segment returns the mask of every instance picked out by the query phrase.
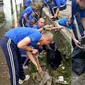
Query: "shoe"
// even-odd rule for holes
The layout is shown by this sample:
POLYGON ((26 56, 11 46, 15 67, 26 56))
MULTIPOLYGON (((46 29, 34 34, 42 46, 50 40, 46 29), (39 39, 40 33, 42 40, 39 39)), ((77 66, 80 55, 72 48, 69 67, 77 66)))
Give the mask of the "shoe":
POLYGON ((31 77, 29 75, 25 75, 25 79, 23 80, 19 79, 19 83, 20 85, 24 83, 24 81, 26 81, 31 77))
POLYGON ((25 75, 25 77, 24 81, 25 81, 29 80, 30 76, 31 75, 25 75))
POLYGON ((29 68, 28 67, 27 65, 23 65, 23 69, 25 70, 29 68))
POLYGON ((19 79, 19 83, 20 85, 23 84, 24 80, 19 79))
POLYGON ((54 18, 50 18, 53 20, 51 21, 55 21, 59 19, 58 17, 54 18))

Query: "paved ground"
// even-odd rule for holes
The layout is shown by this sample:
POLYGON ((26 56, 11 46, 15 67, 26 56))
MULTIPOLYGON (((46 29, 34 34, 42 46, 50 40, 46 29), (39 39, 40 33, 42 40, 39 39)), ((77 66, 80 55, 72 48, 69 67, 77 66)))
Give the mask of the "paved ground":
MULTIPOLYGON (((6 64, 4 55, 3 54, 1 48, 0 50, 0 85, 10 85, 9 81, 9 77, 8 68, 6 64)), ((4 34, 5 33, 5 29, 2 25, 2 27, 0 27, 0 40, 1 38, 4 34)))
POLYGON ((72 85, 85 85, 85 73, 83 73, 83 74, 79 76, 77 75, 73 72, 72 73, 72 85))

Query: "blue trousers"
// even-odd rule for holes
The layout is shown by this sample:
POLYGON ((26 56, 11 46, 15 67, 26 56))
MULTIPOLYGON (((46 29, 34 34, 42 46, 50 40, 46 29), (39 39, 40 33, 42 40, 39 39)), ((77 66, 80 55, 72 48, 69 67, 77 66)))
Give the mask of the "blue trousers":
POLYGON ((10 77, 11 85, 19 85, 18 82, 19 78, 20 79, 24 80, 25 78, 25 77, 22 65, 21 58, 19 51, 16 45, 11 39, 6 37, 5 35, 0 41, 0 45, 5 56, 9 70, 10 77))
POLYGON ((20 18, 19 23, 21 27, 25 27, 26 22, 25 21, 24 19, 20 18))
MULTIPOLYGON (((54 5, 56 4, 53 4, 49 5, 49 8, 52 15, 54 16, 55 12, 56 12, 57 6, 54 5)), ((61 5, 60 9, 61 11, 66 9, 67 5, 61 5)))

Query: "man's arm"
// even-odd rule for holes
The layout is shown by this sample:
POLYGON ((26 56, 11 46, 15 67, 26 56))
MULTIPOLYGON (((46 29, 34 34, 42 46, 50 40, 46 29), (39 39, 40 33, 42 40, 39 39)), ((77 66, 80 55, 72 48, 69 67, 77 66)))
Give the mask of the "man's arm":
POLYGON ((67 20, 66 23, 67 27, 71 22, 71 15, 69 15, 67 20))
POLYGON ((82 18, 82 21, 84 28, 85 31, 85 18, 82 18))
POLYGON ((61 9, 57 8, 56 11, 55 15, 54 13, 54 18, 58 17, 59 15, 59 10, 61 9))
POLYGON ((17 46, 19 48, 27 51, 31 51, 32 47, 27 45, 31 42, 31 41, 29 37, 27 37, 25 38, 18 43, 17 46))
MULTIPOLYGON (((17 46, 17 47, 26 51, 27 55, 32 62, 36 67, 39 72, 40 70, 40 66, 38 62, 37 64, 37 62, 30 51, 35 51, 38 52, 34 49, 32 49, 32 47, 27 45, 31 42, 29 37, 27 37, 25 38, 18 43, 17 46)), ((35 52, 33 52, 33 53, 34 53, 35 52)))
POLYGON ((73 32, 72 30, 72 38, 75 43, 76 46, 80 48, 81 48, 80 43, 75 37, 74 33, 73 32))
POLYGON ((28 14, 26 12, 24 15, 25 22, 26 20, 26 26, 28 23, 28 19, 27 18, 28 14))
POLYGON ((39 72, 39 66, 37 62, 31 52, 27 51, 26 50, 27 55, 31 61, 36 67, 39 72))

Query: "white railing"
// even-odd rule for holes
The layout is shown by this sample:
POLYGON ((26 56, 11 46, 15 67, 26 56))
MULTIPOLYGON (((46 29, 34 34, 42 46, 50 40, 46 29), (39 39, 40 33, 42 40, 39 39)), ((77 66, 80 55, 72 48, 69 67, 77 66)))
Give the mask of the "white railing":
POLYGON ((12 24, 12 20, 13 21, 15 22, 15 26, 16 28, 18 26, 17 21, 17 14, 20 14, 20 4, 23 8, 23 0, 3 0, 4 5, 3 6, 5 17, 5 19, 7 23, 6 24, 7 28, 10 28, 12 24))

